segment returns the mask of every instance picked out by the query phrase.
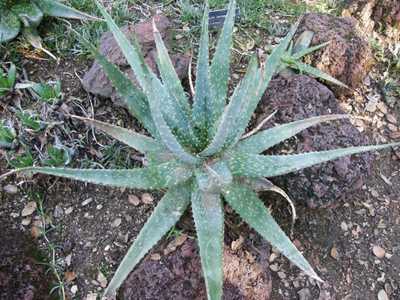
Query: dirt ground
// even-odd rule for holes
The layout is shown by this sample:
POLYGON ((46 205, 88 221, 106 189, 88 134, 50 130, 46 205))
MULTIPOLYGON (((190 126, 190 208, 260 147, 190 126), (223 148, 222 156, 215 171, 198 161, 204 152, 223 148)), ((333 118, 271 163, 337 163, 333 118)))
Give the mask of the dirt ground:
MULTIPOLYGON (((0 299, 59 299, 56 292, 49 296, 49 290, 57 281, 52 271, 46 272, 48 266, 39 263, 48 261, 48 243, 36 233, 41 219, 37 211, 23 218, 20 214, 34 195, 39 195, 44 205, 49 239, 56 247, 56 264, 64 282, 68 299, 97 299, 128 248, 150 214, 162 193, 146 194, 141 191, 106 188, 47 176, 36 176, 32 178, 14 177, 1 183, 0 206, 0 225, 2 242, 0 246, 0 299)), ((272 277, 272 293, 270 299, 328 300, 333 299, 359 300, 380 299, 400 299, 400 155, 391 150, 379 152, 374 162, 372 172, 360 190, 348 196, 345 200, 323 208, 310 209, 303 203, 296 202, 298 218, 291 237, 325 282, 319 283, 307 277, 272 248, 260 244, 260 239, 229 210, 226 232, 230 232, 226 240, 228 245, 241 237, 245 239, 244 247, 253 253, 257 262, 269 267, 272 277)), ((87 62, 65 59, 57 66, 35 61, 25 63, 24 67, 31 79, 62 78, 65 103, 46 112, 48 120, 65 122, 54 126, 51 132, 45 132, 41 138, 28 136, 28 141, 42 145, 44 138, 51 140, 56 136, 64 137, 69 146, 76 145, 73 166, 78 167, 97 160, 108 162, 101 152, 110 139, 87 128, 83 125, 64 117, 64 113, 77 113, 132 128, 137 126, 122 107, 113 107, 110 100, 93 97, 82 90, 79 78, 87 68, 87 62)), ((348 113, 375 116, 384 121, 389 113, 400 120, 400 101, 385 106, 387 110, 365 111, 366 101, 353 101, 349 98, 346 103, 354 103, 348 113)), ((262 196, 275 217, 287 233, 290 233, 291 217, 285 202, 266 194, 262 196)), ((179 229, 191 239, 196 237, 188 214, 170 235, 162 241, 152 253, 163 253, 163 249, 178 236, 179 229)), ((377 143, 390 139, 390 133, 365 122, 363 131, 377 143)), ((24 94, 17 94, 1 103, 0 114, 3 120, 13 115, 8 107, 15 105, 15 98, 24 105, 24 94)), ((122 165, 139 165, 137 154, 121 148, 122 165)), ((7 169, 6 152, 0 152, 0 175, 7 169)))

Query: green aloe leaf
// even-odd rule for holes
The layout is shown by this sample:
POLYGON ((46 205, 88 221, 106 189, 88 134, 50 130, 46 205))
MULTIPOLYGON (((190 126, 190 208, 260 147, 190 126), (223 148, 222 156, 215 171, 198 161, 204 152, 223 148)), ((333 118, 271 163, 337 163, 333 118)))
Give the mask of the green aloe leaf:
POLYGON ((74 32, 78 37, 84 46, 90 51, 97 61, 102 67, 107 76, 110 80, 127 106, 128 109, 131 113, 149 132, 154 137, 158 137, 158 134, 151 116, 149 105, 143 92, 136 87, 120 70, 117 66, 109 62, 106 57, 99 52, 90 42, 90 41, 74 30, 74 32))
POLYGON ((218 128, 214 137, 211 143, 200 155, 205 156, 210 156, 222 150, 225 145, 232 142, 238 130, 238 121, 241 117, 241 113, 252 99, 253 97, 257 97, 258 92, 257 88, 259 84, 260 73, 258 67, 258 62, 256 56, 253 56, 250 62, 246 75, 235 90, 228 105, 220 118, 218 128))
POLYGON ((166 89, 161 83, 157 77, 148 67, 144 61, 143 56, 140 52, 140 47, 135 39, 132 45, 127 38, 118 27, 106 11, 103 6, 96 1, 96 4, 107 23, 116 40, 128 62, 135 73, 137 79, 149 101, 151 114, 154 122, 163 142, 166 146, 170 150, 184 161, 192 163, 199 161, 194 156, 185 151, 173 134, 169 125, 175 130, 179 132, 183 141, 187 143, 193 142, 194 134, 187 119, 171 99, 166 89), (164 119, 164 115, 167 120, 164 119))
POLYGON ((235 185, 225 189, 224 192, 224 198, 233 209, 238 213, 241 218, 253 228, 265 239, 275 247, 293 263, 308 275, 317 280, 322 281, 310 265, 276 222, 263 203, 251 189, 240 185, 235 185))
POLYGON ((57 176, 82 181, 97 184, 118 187, 141 189, 146 189, 150 190, 164 188, 176 185, 189 179, 192 175, 192 171, 188 168, 180 163, 173 161, 172 161, 159 165, 145 168, 127 169, 82 169, 60 168, 36 167, 20 169, 21 172, 37 173, 57 176))
POLYGON ((18 34, 20 32, 21 24, 18 18, 15 14, 8 10, 4 8, 1 10, 3 10, 0 15, 0 43, 2 43, 14 39, 18 34))
POLYGON ((102 131, 110 136, 142 153, 153 152, 166 152, 165 148, 157 141, 147 136, 140 134, 128 129, 121 127, 102 122, 92 119, 84 118, 76 116, 70 116, 83 121, 93 126, 97 129, 102 131))
POLYGON ((202 23, 202 28, 199 46, 199 51, 196 71, 195 92, 193 101, 192 120, 202 136, 200 139, 206 142, 208 141, 208 117, 210 114, 210 98, 209 91, 210 87, 209 74, 209 42, 208 19, 209 10, 207 1, 206 1, 202 23))
MULTIPOLYGON (((231 0, 229 3, 228 12, 217 44, 216 49, 210 68, 210 93, 211 91, 210 100, 210 110, 209 120, 211 125, 215 124, 221 115, 225 107, 228 88, 228 84, 230 73, 230 64, 232 41, 233 30, 235 18, 236 4, 236 0, 231 0)), ((209 126, 209 130, 214 132, 213 126, 209 126)))
POLYGON ((171 96, 175 98, 177 103, 184 112, 189 116, 190 108, 189 102, 179 78, 172 63, 166 47, 163 41, 160 33, 153 22, 155 43, 156 43, 158 57, 157 62, 161 77, 163 82, 171 96))
POLYGON ((117 270, 104 293, 104 297, 111 297, 115 296, 116 291, 121 285, 125 279, 134 268, 146 254, 169 230, 180 218, 190 203, 190 187, 187 185, 181 185, 170 189, 160 201, 131 246, 119 266, 117 270))
POLYGON ((19 3, 15 4, 11 7, 11 11, 16 15, 18 16, 18 17, 24 25, 26 27, 35 27, 35 28, 39 25, 43 18, 43 13, 39 7, 35 4, 31 2, 24 2, 26 1, 19 3))
POLYGON ((313 117, 306 119, 297 121, 286 124, 276 126, 262 131, 239 142, 235 149, 240 152, 247 153, 260 153, 295 135, 303 130, 321 123, 350 117, 346 115, 326 115, 324 116, 313 117))
POLYGON ((326 42, 318 45, 317 45, 304 49, 299 50, 301 51, 295 52, 291 55, 291 59, 298 60, 307 55, 318 50, 327 46, 330 42, 326 42))
POLYGON ((37 4, 44 13, 44 14, 49 16, 67 18, 85 20, 102 20, 98 18, 85 13, 68 6, 65 5, 61 3, 56 0, 35 0, 34 2, 37 4))
POLYGON ((311 75, 315 77, 326 81, 345 88, 349 88, 348 86, 326 73, 322 71, 307 64, 296 61, 294 62, 289 62, 290 67, 298 70, 302 73, 306 73, 311 75))
POLYGON ((393 143, 389 144, 369 146, 351 147, 332 150, 290 155, 262 155, 243 153, 234 154, 229 161, 229 165, 232 172, 235 175, 250 177, 271 177, 278 176, 297 171, 318 164, 339 158, 345 156, 370 151, 378 150, 386 148, 399 146, 400 143, 393 143))
POLYGON ((200 191, 195 184, 193 191, 191 200, 193 216, 196 228, 196 229, 200 251, 201 262, 203 273, 205 279, 208 298, 210 300, 219 300, 222 298, 223 276, 223 245, 224 219, 222 201, 219 193, 209 193, 200 191))

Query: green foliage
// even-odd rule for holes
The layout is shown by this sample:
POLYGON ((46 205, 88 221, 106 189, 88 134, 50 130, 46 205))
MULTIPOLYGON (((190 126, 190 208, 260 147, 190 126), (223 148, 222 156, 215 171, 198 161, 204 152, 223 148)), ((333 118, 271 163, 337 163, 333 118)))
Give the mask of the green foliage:
POLYGON ((8 69, 7 73, 4 72, 2 68, 0 68, 0 96, 4 96, 13 89, 16 79, 16 68, 14 64, 11 64, 10 68, 8 69))
POLYGON ((56 167, 57 166, 63 166, 67 164, 70 160, 70 155, 67 149, 63 148, 64 147, 54 146, 50 145, 47 149, 47 154, 48 158, 44 159, 43 162, 45 165, 50 166, 56 167))
POLYGON ((32 155, 30 151, 27 151, 27 152, 20 154, 16 156, 9 160, 8 159, 8 164, 13 168, 17 168, 17 169, 30 167, 33 166, 34 162, 33 156, 32 155))
POLYGON ((42 124, 40 120, 36 115, 28 113, 29 112, 19 111, 21 112, 17 112, 16 114, 19 119, 24 127, 28 128, 36 132, 41 130, 42 128, 42 124))
MULTIPOLYGON (((136 88, 118 69, 107 61, 88 41, 81 37, 82 41, 98 60, 133 114, 148 131, 151 137, 142 135, 123 128, 88 119, 83 120, 105 133, 145 154, 149 162, 146 167, 129 169, 79 169, 44 167, 29 167, 18 171, 47 174, 93 183, 128 188, 153 190, 158 189, 168 189, 123 259, 105 292, 106 297, 113 296, 126 277, 147 253, 170 229, 179 219, 190 203, 196 227, 203 271, 206 283, 208 298, 212 300, 221 299, 223 279, 222 265, 224 224, 223 201, 227 202, 244 220, 302 270, 317 280, 321 280, 310 265, 274 220, 255 192, 261 189, 278 192, 291 203, 287 194, 264 178, 281 175, 347 155, 399 145, 399 143, 377 146, 354 147, 321 152, 279 156, 271 156, 259 154, 303 130, 316 124, 346 117, 339 115, 316 117, 279 126, 241 139, 254 112, 272 77, 285 67, 293 65, 293 48, 290 44, 298 25, 293 26, 287 35, 268 57, 264 66, 260 67, 256 58, 252 59, 245 75, 228 101, 229 63, 235 8, 235 1, 231 0, 227 17, 211 65, 209 62, 207 8, 204 14, 197 71, 195 95, 191 102, 178 80, 158 31, 154 28, 161 78, 160 80, 146 64, 136 41, 130 42, 101 5, 97 2, 98 7, 134 72, 141 89, 136 88)), ((313 68, 301 65, 306 72, 320 76, 313 68)), ((296 53, 305 54, 307 47, 299 47, 296 53)))
POLYGON ((31 88, 35 95, 38 100, 49 103, 53 103, 60 99, 62 95, 61 92, 61 83, 59 80, 54 82, 40 83, 33 84, 31 88))
POLYGON ((6 125, 5 122, 1 122, 0 125, 0 148, 11 148, 13 144, 13 142, 16 136, 15 130, 11 127, 6 125))
POLYGON ((19 1, 13 0, 2 4, 0 8, 0 43, 4 43, 13 39, 21 32, 25 35, 29 42, 36 48, 43 49, 41 41, 36 29, 41 22, 44 16, 48 16, 68 18, 84 20, 95 20, 96 18, 65 5, 55 0, 33 0, 19 1))

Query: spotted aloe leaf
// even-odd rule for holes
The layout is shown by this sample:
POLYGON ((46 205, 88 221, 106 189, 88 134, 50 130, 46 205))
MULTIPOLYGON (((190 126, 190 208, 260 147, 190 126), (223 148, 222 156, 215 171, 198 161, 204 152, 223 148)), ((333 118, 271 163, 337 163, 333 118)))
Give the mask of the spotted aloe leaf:
POLYGON ((193 101, 192 115, 192 119, 197 130, 200 140, 207 142, 208 138, 209 118, 211 108, 210 101, 210 91, 209 68, 209 50, 208 14, 209 14, 208 3, 206 2, 203 15, 201 36, 199 46, 199 50, 197 66, 196 70, 195 93, 193 101))
POLYGON ((45 15, 56 17, 85 20, 101 20, 98 18, 90 15, 65 5, 61 3, 56 0, 34 0, 34 2, 38 5, 45 15))
POLYGON ((21 26, 21 24, 17 16, 9 10, 8 10, 4 8, 0 8, 3 10, 0 14, 0 43, 1 43, 12 40, 13 39, 19 34, 21 26))
POLYGON ((222 298, 223 274, 223 270, 222 266, 223 260, 223 231, 224 221, 222 201, 219 193, 215 193, 202 191, 195 185, 191 199, 193 216, 197 234, 202 268, 205 280, 208 298, 210 300, 218 300, 222 298))
POLYGON ((128 275, 146 254, 168 231, 180 218, 190 203, 190 184, 185 184, 169 189, 168 191, 160 201, 131 246, 119 266, 107 288, 103 295, 106 297, 113 297, 116 291, 120 286, 128 275))
POLYGON ((263 203, 251 189, 241 185, 235 185, 224 188, 224 198, 233 209, 238 213, 240 217, 260 234, 264 238, 268 241, 292 262, 308 275, 317 280, 322 281, 307 261, 297 249, 273 218, 268 210, 263 203))
POLYGON ((176 101, 171 97, 166 88, 144 62, 143 56, 140 52, 140 48, 136 40, 131 44, 127 37, 125 36, 102 6, 96 1, 97 6, 103 16, 128 62, 134 71, 137 78, 148 100, 153 120, 162 140, 167 148, 179 156, 181 155, 185 161, 192 163, 197 161, 195 157, 187 152, 180 144, 178 140, 172 133, 171 127, 178 135, 183 143, 195 142, 194 133, 187 118, 177 105, 176 101))
POLYGON ((247 153, 239 153, 233 154, 229 161, 229 165, 233 174, 237 176, 256 177, 271 177, 278 176, 297 171, 318 164, 339 158, 345 156, 364 152, 377 150, 399 146, 400 143, 393 143, 389 144, 370 146, 351 147, 325 151, 288 155, 262 155, 247 153))
POLYGON ((248 70, 244 78, 235 90, 228 105, 220 118, 218 128, 213 139, 209 145, 200 155, 205 156, 210 156, 220 151, 228 143, 232 142, 238 130, 237 125, 238 120, 241 118, 241 113, 251 100, 253 97, 257 97, 260 76, 260 72, 258 68, 258 63, 255 55, 251 60, 248 70))
POLYGON ((22 2, 16 4, 12 6, 10 10, 20 19, 25 27, 35 27, 35 28, 39 25, 43 18, 43 13, 41 10, 35 3, 31 2, 22 2))
POLYGON ((241 152, 246 153, 260 153, 295 135, 301 131, 306 129, 312 126, 325 122, 341 119, 350 117, 346 115, 327 115, 325 116, 313 117, 306 119, 293 122, 286 124, 276 126, 262 131, 241 141, 236 145, 236 149, 241 152))
MULTIPOLYGON (((224 109, 226 102, 226 96, 228 89, 228 84, 230 73, 230 62, 233 30, 235 18, 236 4, 236 0, 229 1, 228 13, 227 13, 220 37, 217 44, 214 56, 212 60, 209 72, 210 80, 210 114, 208 118, 211 125, 214 125, 221 115, 224 109)), ((212 132, 216 129, 211 126, 209 129, 212 132)))
POLYGON ((159 142, 150 137, 146 136, 125 128, 113 125, 95 120, 94 119, 84 118, 76 116, 72 116, 72 117, 83 121, 93 126, 97 129, 102 131, 107 134, 119 141, 142 153, 153 152, 165 152, 166 150, 159 142))
POLYGON ((40 167, 31 167, 22 169, 19 171, 37 174, 37 173, 57 176, 96 184, 118 187, 154 190, 176 185, 189 179, 193 173, 191 169, 176 161, 171 161, 159 165, 146 168, 128 169, 118 169, 114 170, 108 169, 80 169, 62 168, 40 167))

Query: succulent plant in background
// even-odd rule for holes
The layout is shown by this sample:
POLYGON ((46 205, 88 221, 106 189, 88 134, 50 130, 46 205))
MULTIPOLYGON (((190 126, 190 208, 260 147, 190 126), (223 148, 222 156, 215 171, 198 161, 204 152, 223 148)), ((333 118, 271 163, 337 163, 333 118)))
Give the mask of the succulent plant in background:
POLYGON ((282 175, 347 155, 395 146, 400 143, 373 146, 353 147, 327 151, 287 155, 262 155, 264 151, 309 127, 324 122, 348 117, 343 115, 331 115, 316 117, 285 124, 243 136, 256 107, 273 76, 286 64, 284 59, 296 29, 295 25, 260 67, 256 57, 251 58, 247 72, 230 96, 228 87, 230 67, 230 53, 235 13, 235 1, 231 0, 229 6, 228 13, 210 65, 209 60, 208 7, 205 8, 196 74, 195 94, 190 102, 177 76, 160 35, 154 26, 154 30, 161 80, 157 77, 145 63, 137 41, 131 44, 102 6, 97 4, 116 40, 133 70, 140 85, 140 90, 114 65, 109 62, 88 41, 81 37, 82 42, 91 50, 126 103, 129 110, 141 123, 151 136, 143 135, 127 129, 90 119, 77 117, 147 156, 147 167, 128 169, 83 169, 36 167, 14 170, 59 176, 91 183, 119 187, 151 190, 162 189, 166 192, 123 259, 105 292, 105 297, 114 295, 127 276, 146 254, 174 225, 190 205, 196 229, 204 278, 209 299, 222 299, 223 275, 224 202, 231 206, 238 215, 304 272, 319 281, 321 279, 279 226, 257 195, 257 191, 268 190, 278 192, 287 198, 286 194, 266 178, 282 175))
POLYGON ((11 64, 10 68, 8 69, 7 73, 3 71, 3 70, 0 66, 0 96, 4 96, 13 89, 14 86, 16 81, 16 68, 14 64, 11 64))
POLYGON ((99 20, 97 18, 67 6, 55 0, 2 0, 0 4, 0 43, 6 42, 12 40, 21 32, 34 47, 45 51, 51 55, 50 53, 43 48, 41 40, 37 32, 37 28, 44 16, 49 16, 67 18, 85 20, 99 20))

